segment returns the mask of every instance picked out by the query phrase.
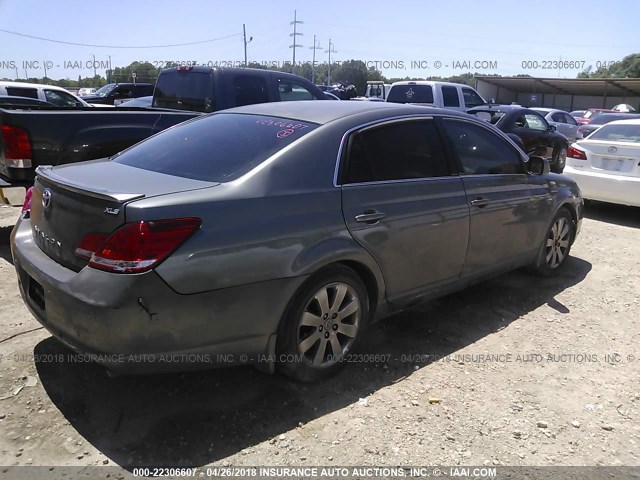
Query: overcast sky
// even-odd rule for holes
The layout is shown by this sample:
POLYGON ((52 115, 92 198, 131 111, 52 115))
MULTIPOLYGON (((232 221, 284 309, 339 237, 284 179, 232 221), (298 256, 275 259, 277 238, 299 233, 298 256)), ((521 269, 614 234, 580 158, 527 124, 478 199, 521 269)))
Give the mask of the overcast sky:
POLYGON ((574 77, 584 68, 618 60, 631 53, 640 53, 638 26, 640 2, 636 0, 557 0, 513 1, 465 0, 447 1, 407 0, 396 2, 322 0, 317 2, 186 0, 112 0, 108 1, 72 0, 0 0, 0 30, 87 46, 65 44, 0 32, 0 77, 25 77, 25 67, 29 76, 42 77, 46 64, 51 79, 93 76, 92 59, 95 54, 97 71, 102 76, 110 58, 112 66, 125 66, 136 60, 147 60, 160 67, 164 61, 195 61, 200 64, 240 63, 243 59, 242 25, 246 23, 247 37, 254 37, 248 46, 248 60, 281 63, 292 60, 292 22, 295 8, 299 21, 297 43, 303 46, 296 51, 296 61, 311 61, 314 33, 322 49, 316 50, 316 62, 327 62, 330 38, 333 46, 332 60, 362 59, 379 68, 387 76, 411 76, 450 75, 468 72, 508 75, 524 73, 542 77, 574 77), (203 43, 181 46, 165 46, 195 42, 203 43))

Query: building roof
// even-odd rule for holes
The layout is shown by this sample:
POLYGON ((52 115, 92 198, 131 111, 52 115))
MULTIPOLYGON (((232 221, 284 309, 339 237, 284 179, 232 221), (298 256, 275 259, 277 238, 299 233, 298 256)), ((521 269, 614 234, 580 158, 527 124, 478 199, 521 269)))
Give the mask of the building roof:
POLYGON ((640 78, 592 78, 586 79, 515 77, 475 76, 476 80, 481 80, 490 84, 519 93, 561 94, 568 95, 599 96, 640 96, 640 78))

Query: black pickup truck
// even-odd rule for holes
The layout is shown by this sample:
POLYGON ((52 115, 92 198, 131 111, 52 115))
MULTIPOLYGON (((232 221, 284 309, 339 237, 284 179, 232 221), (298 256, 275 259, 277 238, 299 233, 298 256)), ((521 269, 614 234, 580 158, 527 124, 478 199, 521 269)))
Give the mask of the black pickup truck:
POLYGON ((72 110, 53 107, 0 107, 0 186, 28 186, 33 183, 36 167, 40 165, 56 165, 108 157, 162 130, 200 115, 237 106, 259 103, 297 100, 326 99, 322 91, 306 79, 290 74, 265 70, 237 68, 221 69, 196 66, 171 68, 162 71, 157 79, 151 108, 124 108, 100 107, 72 110))

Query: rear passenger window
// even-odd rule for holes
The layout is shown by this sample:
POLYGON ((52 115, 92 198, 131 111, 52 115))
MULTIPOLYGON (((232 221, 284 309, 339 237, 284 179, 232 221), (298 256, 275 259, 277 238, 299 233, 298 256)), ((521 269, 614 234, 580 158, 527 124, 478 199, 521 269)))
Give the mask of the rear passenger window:
POLYGON ((14 96, 18 96, 27 97, 31 98, 38 99, 38 94, 37 90, 33 88, 11 87, 6 87, 7 95, 14 96))
POLYGON ((236 99, 236 105, 239 106, 255 104, 261 103, 265 103, 269 101, 266 82, 263 78, 248 76, 237 76, 234 81, 234 87, 236 99))
POLYGON ((457 88, 452 86, 442 86, 443 103, 445 107, 459 107, 460 105, 457 88))
POLYGON ((446 118, 444 122, 448 138, 462 165, 464 174, 516 174, 525 173, 520 156, 515 149, 508 144, 504 139, 484 128, 471 123, 446 118))
POLYGON ((351 136, 349 143, 342 183, 359 183, 446 176, 450 174, 435 123, 431 120, 419 120, 415 121, 402 121, 377 127, 369 128, 351 136))

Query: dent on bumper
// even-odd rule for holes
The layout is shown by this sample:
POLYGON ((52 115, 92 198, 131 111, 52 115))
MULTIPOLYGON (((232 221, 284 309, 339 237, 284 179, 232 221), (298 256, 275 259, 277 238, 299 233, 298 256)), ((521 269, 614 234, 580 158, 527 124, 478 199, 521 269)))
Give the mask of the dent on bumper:
POLYGON ((175 292, 153 271, 131 275, 113 274, 86 267, 77 273, 62 266, 44 254, 33 241, 29 220, 20 220, 11 235, 11 248, 23 300, 40 323, 53 335, 72 349, 115 370, 131 373, 177 370, 242 363, 258 363, 260 354, 267 353, 270 338, 275 332, 287 304, 306 277, 281 279, 190 295, 182 295, 175 292), (29 284, 34 281, 41 285, 44 298, 44 308, 30 295, 29 284))

